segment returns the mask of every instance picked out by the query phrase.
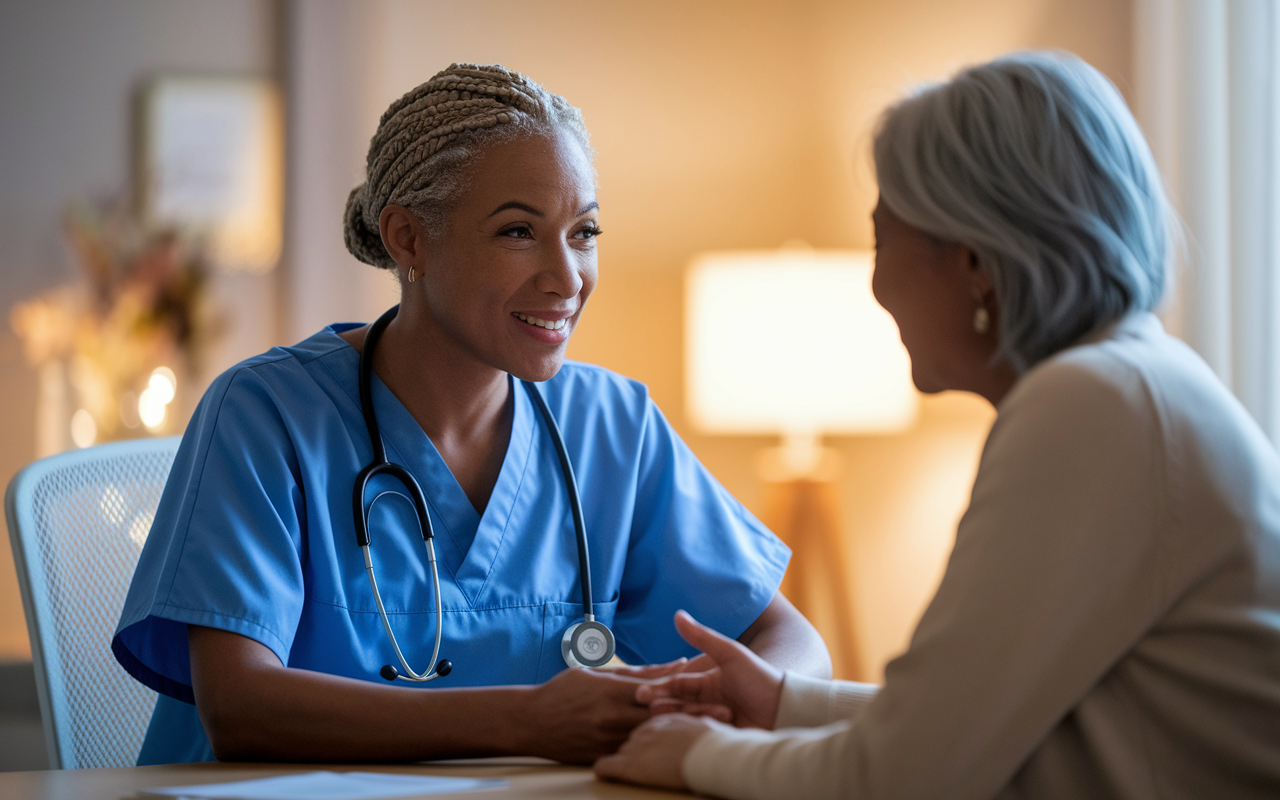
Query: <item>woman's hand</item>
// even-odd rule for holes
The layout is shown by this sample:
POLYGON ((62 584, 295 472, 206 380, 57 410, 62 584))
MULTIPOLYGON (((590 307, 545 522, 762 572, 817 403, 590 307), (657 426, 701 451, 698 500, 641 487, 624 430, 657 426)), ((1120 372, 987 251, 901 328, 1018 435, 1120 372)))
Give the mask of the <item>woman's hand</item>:
POLYGON ((595 773, 599 778, 677 790, 687 789, 682 774, 683 760, 698 738, 721 724, 709 719, 681 714, 666 714, 650 720, 634 730, 616 754, 600 758, 594 765, 595 773))
POLYGON ((715 667, 715 662, 703 653, 692 659, 683 657, 666 663, 635 666, 611 667, 599 668, 611 674, 647 680, 655 680, 677 674, 689 672, 704 672, 715 667))
POLYGON ((639 679, 614 675, 609 671, 585 669, 567 669, 540 686, 532 687, 522 713, 529 739, 521 748, 525 752, 573 764, 589 764, 602 755, 615 752, 633 729, 649 717, 649 710, 636 701, 636 690, 641 683, 639 679))
POLYGON ((705 658, 716 666, 704 672, 680 672, 654 683, 638 686, 635 700, 648 706, 653 714, 681 713, 707 715, 745 727, 772 728, 776 719, 782 685, 783 673, 756 655, 745 646, 696 622, 686 611, 676 613, 675 625, 684 639, 704 653, 694 661, 705 658))

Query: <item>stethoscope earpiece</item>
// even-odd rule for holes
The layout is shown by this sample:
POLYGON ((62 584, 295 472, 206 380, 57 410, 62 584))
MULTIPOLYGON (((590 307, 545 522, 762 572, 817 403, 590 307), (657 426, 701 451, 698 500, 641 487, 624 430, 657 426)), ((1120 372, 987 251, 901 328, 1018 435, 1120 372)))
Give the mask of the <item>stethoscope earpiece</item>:
MULTIPOLYGON (((447 659, 441 659, 436 666, 434 673, 434 677, 446 677, 452 670, 452 663, 447 659)), ((395 681, 400 675, 399 671, 392 665, 386 663, 380 671, 381 677, 390 682, 395 681)))

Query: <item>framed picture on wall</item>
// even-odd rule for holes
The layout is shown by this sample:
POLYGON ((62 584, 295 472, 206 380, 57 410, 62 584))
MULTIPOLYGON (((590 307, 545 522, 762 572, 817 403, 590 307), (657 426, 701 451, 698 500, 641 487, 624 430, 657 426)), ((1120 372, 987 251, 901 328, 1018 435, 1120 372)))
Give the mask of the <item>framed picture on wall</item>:
POLYGON ((138 198, 142 218, 149 224, 176 227, 205 236, 211 262, 222 270, 268 272, 278 262, 282 243, 284 162, 282 109, 278 89, 272 81, 256 78, 181 76, 159 76, 146 84, 140 96, 138 143, 138 198))

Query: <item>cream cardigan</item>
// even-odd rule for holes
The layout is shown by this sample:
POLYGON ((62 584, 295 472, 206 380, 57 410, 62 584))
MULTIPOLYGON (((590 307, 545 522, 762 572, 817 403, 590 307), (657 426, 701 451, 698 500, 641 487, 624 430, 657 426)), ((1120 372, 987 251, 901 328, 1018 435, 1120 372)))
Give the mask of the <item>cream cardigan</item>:
POLYGON ((1131 315, 1103 336, 1071 348, 1029 370, 1000 405, 943 580, 903 655, 888 664, 884 687, 786 676, 776 732, 728 729, 702 735, 683 762, 683 777, 698 792, 731 798, 1280 798, 1280 459, 1250 417, 1191 350, 1165 333, 1154 315, 1131 315))

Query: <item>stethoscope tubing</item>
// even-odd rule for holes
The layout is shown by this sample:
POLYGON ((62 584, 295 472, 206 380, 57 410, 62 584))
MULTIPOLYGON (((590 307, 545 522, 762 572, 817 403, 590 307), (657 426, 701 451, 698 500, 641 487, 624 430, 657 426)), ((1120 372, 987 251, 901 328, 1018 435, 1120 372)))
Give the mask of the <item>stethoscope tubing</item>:
POLYGON ((432 666, 428 672, 418 673, 409 666, 393 632, 378 589, 371 556, 370 548, 367 544, 361 548, 366 567, 366 573, 374 596, 380 619, 391 643, 396 656, 404 672, 396 677, 413 682, 425 682, 440 677, 436 670, 442 638, 442 611, 440 587, 433 542, 429 538, 425 543, 431 573, 437 621, 434 640, 433 654, 429 662, 432 666))
POLYGON ((577 487, 576 477, 557 423, 538 388, 530 382, 522 380, 523 384, 534 400, 547 426, 561 465, 570 502, 578 548, 584 619, 588 621, 594 620, 592 590, 588 545, 585 533, 585 522, 577 487))
POLYGON ((381 335, 398 310, 398 306, 383 314, 369 329, 361 354, 358 380, 362 410, 374 452, 374 460, 360 472, 355 482, 353 500, 357 542, 361 548, 368 578, 381 622, 403 671, 394 677, 412 682, 425 682, 441 677, 437 670, 443 625, 443 612, 437 564, 433 541, 434 532, 423 494, 415 478, 404 468, 387 460, 373 402, 371 389, 372 353, 381 335), (428 671, 419 674, 409 666, 390 624, 377 584, 371 556, 368 514, 374 503, 387 492, 380 493, 366 506, 364 497, 369 481, 378 474, 387 474, 399 481, 408 493, 419 521, 431 574, 436 618, 433 654, 428 671))

